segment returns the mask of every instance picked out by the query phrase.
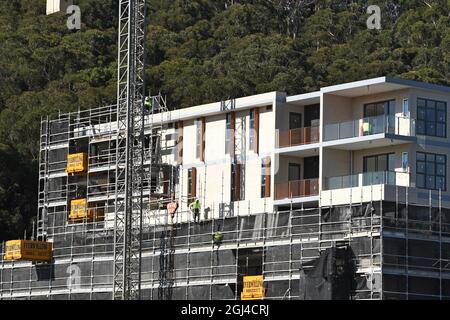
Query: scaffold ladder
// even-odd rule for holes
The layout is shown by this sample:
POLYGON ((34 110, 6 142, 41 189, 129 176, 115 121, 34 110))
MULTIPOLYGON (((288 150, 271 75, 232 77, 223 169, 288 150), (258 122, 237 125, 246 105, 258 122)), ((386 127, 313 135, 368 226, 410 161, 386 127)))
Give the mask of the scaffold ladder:
POLYGON ((49 120, 47 116, 46 119, 41 119, 40 134, 40 142, 39 165, 39 175, 38 198, 38 205, 37 228, 37 233, 36 235, 38 240, 44 240, 45 234, 45 221, 47 213, 48 199, 48 148, 50 140, 49 134, 50 136, 49 120))

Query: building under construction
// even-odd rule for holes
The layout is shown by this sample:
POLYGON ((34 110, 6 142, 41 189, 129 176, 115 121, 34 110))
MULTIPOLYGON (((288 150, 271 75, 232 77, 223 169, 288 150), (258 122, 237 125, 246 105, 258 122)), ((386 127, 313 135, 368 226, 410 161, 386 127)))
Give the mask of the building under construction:
MULTIPOLYGON (((295 96, 275 92, 178 110, 169 110, 162 96, 151 97, 151 108, 143 117, 143 144, 134 146, 142 155, 142 163, 134 162, 141 174, 138 182, 140 207, 142 213, 138 225, 139 254, 134 276, 138 281, 137 298, 145 300, 222 299, 450 299, 450 195, 448 191, 447 158, 450 152, 447 136, 448 106, 450 102, 450 88, 411 81, 384 77, 324 88, 317 92, 295 96), (256 295, 246 295, 244 282, 248 276, 257 276, 256 295), (200 222, 195 221, 190 205, 196 199, 200 201, 200 222), (218 230, 223 236, 219 243, 213 238, 218 230)), ((119 106, 107 107, 65 114, 41 120, 39 190, 37 228, 32 240, 52 244, 47 259, 27 255, 26 242, 3 245, 0 266, 0 299, 114 299, 117 289, 118 233, 118 205, 124 200, 122 150, 119 106), (21 255, 11 254, 21 249, 21 255)))
MULTIPOLYGON (((447 159, 449 155, 447 107, 450 103, 450 88, 436 85, 385 77, 322 88, 316 92, 294 96, 274 92, 176 110, 160 95, 147 97, 144 73, 145 61, 146 0, 119 0, 117 105, 42 118, 40 139, 39 190, 37 223, 31 239, 12 240, 3 244, 0 259, 0 299, 140 299, 145 300, 222 299, 226 300, 297 299, 442 299, 450 298, 450 194, 448 190, 447 159)), ((62 9, 62 0, 48 0, 48 14, 62 9)))

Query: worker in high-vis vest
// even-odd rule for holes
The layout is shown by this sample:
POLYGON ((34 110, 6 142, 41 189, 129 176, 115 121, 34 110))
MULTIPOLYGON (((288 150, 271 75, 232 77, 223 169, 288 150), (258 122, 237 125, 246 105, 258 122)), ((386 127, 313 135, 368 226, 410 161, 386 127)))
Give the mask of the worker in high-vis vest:
POLYGON ((150 97, 146 97, 144 103, 144 110, 148 115, 151 111, 152 107, 152 99, 150 97))
POLYGON ((219 248, 222 243, 223 238, 223 234, 218 230, 214 233, 213 238, 213 243, 214 241, 213 249, 215 245, 216 247, 217 245, 217 249, 219 249, 219 248))
POLYGON ((190 205, 190 208, 194 215, 194 222, 200 222, 200 211, 201 205, 199 199, 195 199, 190 205))

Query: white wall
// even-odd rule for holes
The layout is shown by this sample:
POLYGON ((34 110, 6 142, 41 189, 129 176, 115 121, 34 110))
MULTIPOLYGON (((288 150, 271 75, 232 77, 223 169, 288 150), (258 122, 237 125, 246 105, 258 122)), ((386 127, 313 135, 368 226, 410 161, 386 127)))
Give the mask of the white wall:
POLYGON ((46 13, 48 15, 58 12, 63 11, 64 13, 70 3, 74 1, 64 0, 47 0, 46 13))
MULTIPOLYGON (((219 218, 219 207, 222 202, 230 204, 231 198, 231 162, 230 155, 225 153, 226 125, 226 113, 206 117, 205 142, 205 162, 201 162, 195 155, 196 143, 196 128, 194 120, 184 121, 183 136, 183 164, 181 168, 180 183, 177 189, 177 196, 179 203, 179 216, 191 219, 190 214, 180 212, 188 211, 187 191, 188 187, 188 170, 193 167, 197 167, 197 196, 201 202, 203 212, 207 209, 210 217, 219 218)), ((275 138, 274 127, 275 121, 273 108, 260 107, 259 155, 249 149, 250 127, 250 110, 242 110, 235 113, 237 131, 241 128, 241 121, 245 121, 245 143, 246 149, 245 184, 245 200, 234 203, 234 214, 254 214, 273 209, 273 202, 271 198, 261 198, 261 184, 262 158, 271 157, 274 149, 275 138)))
POLYGON ((262 108, 264 109, 260 109, 260 128, 259 137, 260 135, 259 147, 260 157, 270 156, 273 152, 275 145, 275 114, 274 112, 275 108, 272 108, 272 110, 267 110, 267 108, 262 108))

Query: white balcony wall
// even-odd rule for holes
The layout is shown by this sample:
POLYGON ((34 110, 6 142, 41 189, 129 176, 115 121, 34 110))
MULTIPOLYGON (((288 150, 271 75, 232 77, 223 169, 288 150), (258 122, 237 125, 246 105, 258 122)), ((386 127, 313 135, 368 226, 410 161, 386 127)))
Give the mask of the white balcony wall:
POLYGON ((414 136, 415 134, 415 123, 413 119, 405 117, 398 117, 394 120, 396 121, 395 127, 396 125, 396 134, 402 136, 414 136))
POLYGON ((196 125, 194 120, 184 121, 183 134, 183 166, 187 166, 195 164, 200 164, 200 160, 196 155, 196 125))
POLYGON ((260 156, 262 157, 271 155, 274 149, 275 145, 275 114, 274 112, 275 108, 272 108, 272 110, 268 110, 266 106, 265 108, 260 108, 260 117, 259 144, 259 148, 260 156))
POLYGON ((176 159, 176 156, 178 152, 177 144, 178 136, 177 131, 173 128, 166 128, 163 132, 161 136, 161 158, 163 163, 169 163, 174 164, 176 159))
MULTIPOLYGON (((228 157, 225 152, 226 126, 226 118, 225 114, 219 115, 206 118, 205 141, 205 159, 207 163, 216 162, 223 162, 228 157)), ((187 140, 187 139, 191 140, 194 138, 190 136, 185 136, 184 139, 187 140)))
POLYGON ((46 14, 48 15, 62 11, 65 12, 67 8, 73 1, 71 0, 47 0, 46 10, 46 14))
POLYGON ((375 185, 371 186, 365 186, 352 188, 333 190, 321 191, 321 206, 328 206, 343 205, 353 203, 361 203, 375 201, 379 201, 384 199, 386 185, 375 185))
POLYGON ((410 186, 410 174, 407 172, 396 172, 396 184, 397 186, 408 187, 410 186))

